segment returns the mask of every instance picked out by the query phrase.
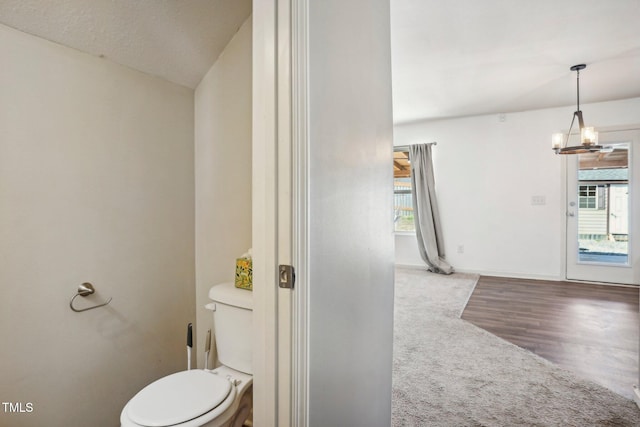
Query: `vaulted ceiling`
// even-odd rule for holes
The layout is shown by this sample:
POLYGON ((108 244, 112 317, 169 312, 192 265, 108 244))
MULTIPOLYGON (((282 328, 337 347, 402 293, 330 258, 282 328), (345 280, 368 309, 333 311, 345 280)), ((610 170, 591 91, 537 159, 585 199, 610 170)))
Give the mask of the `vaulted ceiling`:
MULTIPOLYGON (((589 66, 580 75, 582 103, 640 97, 640 0, 634 0, 390 0, 391 15, 394 121, 398 123, 482 114, 501 113, 559 106, 575 105, 575 74, 568 69, 572 64, 585 63, 589 66)), ((0 23, 119 63, 191 88, 195 87, 251 12, 251 0, 56 0, 0 0, 0 23)))
POLYGON ((393 78, 394 118, 396 123, 430 119, 527 110, 572 105, 576 102, 576 73, 569 70, 572 65, 585 63, 588 67, 580 73, 580 89, 581 103, 615 100, 640 96, 640 0, 458 0, 452 1, 430 0, 391 0, 391 19, 393 78))

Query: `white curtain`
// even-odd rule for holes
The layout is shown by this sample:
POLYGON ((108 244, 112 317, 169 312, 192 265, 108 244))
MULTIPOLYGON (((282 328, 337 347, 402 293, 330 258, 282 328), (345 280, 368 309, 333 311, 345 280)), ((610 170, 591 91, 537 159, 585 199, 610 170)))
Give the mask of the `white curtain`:
POLYGON ((421 256, 424 261, 432 272, 444 274, 451 274, 454 270, 445 260, 444 245, 437 202, 436 198, 432 159, 432 146, 436 143, 418 144, 409 146, 409 154, 411 166, 411 174, 414 216, 416 235, 421 256))

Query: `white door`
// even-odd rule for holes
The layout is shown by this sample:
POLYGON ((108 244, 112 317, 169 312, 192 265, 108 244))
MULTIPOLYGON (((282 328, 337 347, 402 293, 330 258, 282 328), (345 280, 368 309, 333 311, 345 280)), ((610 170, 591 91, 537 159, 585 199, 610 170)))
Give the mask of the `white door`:
POLYGON ((609 216, 610 220, 610 230, 613 235, 621 235, 628 234, 629 226, 629 209, 628 184, 612 184, 609 189, 611 200, 609 216))
POLYGON ((628 284, 640 284, 639 264, 640 256, 640 175, 640 129, 599 132, 599 143, 605 147, 601 152, 567 156, 566 215, 567 220, 566 227, 566 279, 573 280, 628 284))

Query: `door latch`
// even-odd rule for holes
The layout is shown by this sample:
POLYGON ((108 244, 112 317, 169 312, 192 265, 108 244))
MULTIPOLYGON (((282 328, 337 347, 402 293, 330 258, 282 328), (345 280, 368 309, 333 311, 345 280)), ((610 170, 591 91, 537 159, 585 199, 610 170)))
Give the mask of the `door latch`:
POLYGON ((295 271, 293 266, 289 265, 279 265, 279 287, 287 289, 293 289, 295 281, 295 271))

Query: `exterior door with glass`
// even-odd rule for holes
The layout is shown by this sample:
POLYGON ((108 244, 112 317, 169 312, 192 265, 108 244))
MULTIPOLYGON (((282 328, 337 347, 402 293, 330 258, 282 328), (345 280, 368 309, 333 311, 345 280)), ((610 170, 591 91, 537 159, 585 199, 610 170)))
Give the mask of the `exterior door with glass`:
POLYGON ((566 279, 573 280, 628 284, 640 284, 640 129, 600 132, 599 143, 605 147, 599 152, 567 156, 567 179, 566 194, 567 206, 566 279))

